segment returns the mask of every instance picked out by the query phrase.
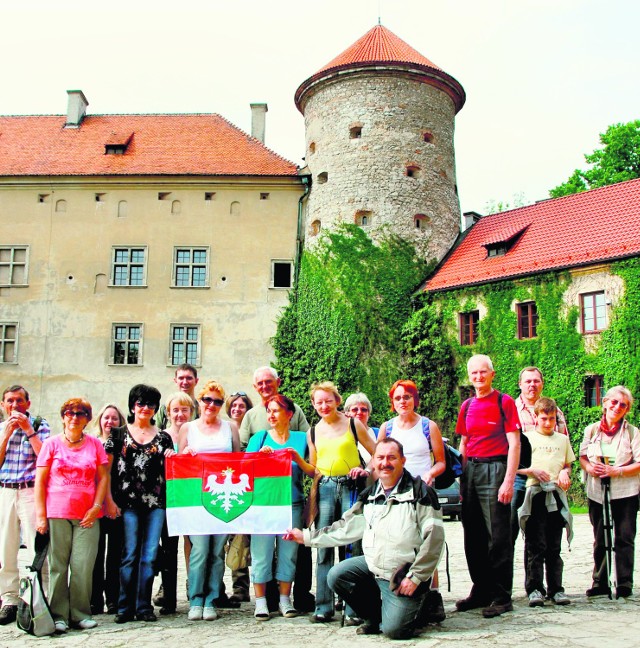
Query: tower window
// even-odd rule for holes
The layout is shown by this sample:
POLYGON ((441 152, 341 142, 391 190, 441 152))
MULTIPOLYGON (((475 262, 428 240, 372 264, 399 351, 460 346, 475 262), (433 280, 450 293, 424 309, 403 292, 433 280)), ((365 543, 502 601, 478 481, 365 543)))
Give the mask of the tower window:
POLYGON ((433 143, 434 141, 434 134, 429 131, 424 131, 422 137, 423 141, 427 143, 433 143))
POLYGON ((366 228, 372 226, 372 212, 367 210, 356 211, 355 218, 355 224, 361 227, 366 228))
POLYGON ((432 220, 427 215, 423 214, 416 214, 414 217, 414 225, 417 230, 425 230, 432 220))
POLYGON ((316 146, 315 142, 311 142, 309 145, 309 150, 310 154, 314 154, 316 151, 316 146))
POLYGON ((318 218, 311 223, 310 230, 310 235, 312 236, 316 236, 320 233, 321 229, 321 222, 318 218))
POLYGON ((327 182, 328 180, 328 172, 322 172, 318 174, 317 179, 317 180, 319 184, 323 184, 327 182))
POLYGON ((406 176, 412 178, 418 178, 421 170, 418 166, 414 165, 410 165, 406 167, 406 176))
POLYGON ((350 128, 349 133, 350 139, 357 139, 361 138, 362 134, 362 126, 358 125, 357 125, 350 128))

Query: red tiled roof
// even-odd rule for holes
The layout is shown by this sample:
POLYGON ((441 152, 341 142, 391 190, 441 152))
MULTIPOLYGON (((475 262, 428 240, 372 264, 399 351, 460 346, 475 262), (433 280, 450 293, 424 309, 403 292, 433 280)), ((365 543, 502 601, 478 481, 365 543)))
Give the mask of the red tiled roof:
POLYGON ((381 25, 376 25, 357 41, 328 63, 300 85, 295 94, 295 103, 300 110, 300 100, 305 91, 316 81, 337 71, 389 64, 401 65, 411 69, 417 69, 426 73, 422 81, 437 85, 451 96, 456 106, 456 110, 460 110, 465 101, 465 94, 463 88, 456 80, 385 27, 381 25))
POLYGON ((640 179, 629 181, 504 212, 483 217, 468 231, 424 286, 425 291, 438 291, 491 282, 528 275, 609 261, 640 254, 640 179), (513 248, 504 255, 488 258, 485 245, 505 241, 524 230, 513 248))
POLYGON ((296 165, 273 152, 256 139, 251 137, 217 114, 148 115, 87 115, 79 128, 64 128, 66 117, 53 115, 33 116, 0 116, 0 176, 25 176, 150 175, 297 176, 296 165), (105 144, 124 143, 133 135, 124 155, 105 155, 105 144))
POLYGON ((380 25, 376 25, 352 45, 319 70, 318 73, 337 68, 362 63, 385 62, 398 62, 415 64, 441 70, 438 66, 418 52, 388 29, 380 25))

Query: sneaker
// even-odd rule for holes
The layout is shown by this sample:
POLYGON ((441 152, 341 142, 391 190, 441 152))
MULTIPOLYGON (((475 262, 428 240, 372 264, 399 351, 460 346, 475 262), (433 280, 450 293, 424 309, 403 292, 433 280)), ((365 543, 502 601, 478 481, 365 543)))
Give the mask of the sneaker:
POLYGON ((353 627, 362 625, 363 621, 363 619, 359 617, 355 616, 353 616, 345 615, 344 625, 353 627))
POLYGON ((268 607, 265 601, 263 600, 256 603, 256 607, 254 613, 254 618, 258 621, 266 621, 270 619, 270 615, 268 607))
POLYGON ((490 602, 490 600, 481 597, 473 594, 471 594, 466 598, 456 601, 456 609, 460 612, 464 612, 483 607, 487 606, 490 602))
POLYGON ((79 629, 86 630, 94 628, 99 624, 92 618, 86 618, 81 620, 74 624, 75 627, 79 629))
POLYGON ((4 605, 0 610, 0 625, 6 625, 15 621, 17 616, 17 605, 4 605))
POLYGON ((153 598, 153 602, 155 606, 159 607, 163 607, 165 603, 164 596, 164 592, 163 585, 160 585, 160 586, 156 594, 153 598))
POLYGON ((187 618, 192 621, 197 620, 203 620, 203 606, 191 606, 189 610, 187 618))
POLYGON ((55 629, 55 633, 58 634, 64 634, 67 632, 68 628, 66 622, 62 620, 59 620, 54 622, 55 629))
POLYGON ((282 616, 286 618, 293 618, 298 616, 298 612, 289 600, 289 602, 279 602, 279 611, 282 616))
POLYGON ((312 623, 325 623, 333 621, 333 615, 321 613, 316 613, 311 616, 309 620, 312 623))
POLYGON ((363 624, 356 629, 356 634, 361 635, 373 635, 380 634, 381 632, 379 624, 375 623, 375 624, 369 621, 365 621, 363 624))
POLYGON ((511 600, 503 602, 494 601, 489 605, 482 610, 482 614, 484 618, 493 618, 502 615, 503 613, 513 611, 513 604, 511 600))
POLYGON ((540 607, 544 606, 544 598, 542 594, 539 590, 534 590, 528 595, 529 601, 529 607, 540 607))
POLYGON ((203 608, 202 615, 202 619, 206 621, 212 621, 218 619, 218 614, 216 608, 208 606, 203 608))
POLYGON ((557 591, 551 598, 552 602, 557 605, 564 606, 569 605, 571 602, 569 598, 564 591, 557 591))
POLYGON ((146 612, 136 614, 136 618, 138 621, 149 622, 157 622, 157 617, 154 612, 150 611, 146 611, 146 612))

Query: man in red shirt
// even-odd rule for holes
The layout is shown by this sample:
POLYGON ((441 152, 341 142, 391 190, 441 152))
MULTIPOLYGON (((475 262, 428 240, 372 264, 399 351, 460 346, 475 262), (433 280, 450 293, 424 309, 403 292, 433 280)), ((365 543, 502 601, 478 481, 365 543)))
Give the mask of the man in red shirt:
POLYGON ((456 607, 460 612, 482 607, 484 617, 491 618, 512 610, 513 552, 510 521, 510 507, 520 452, 520 424, 515 404, 512 398, 493 389, 492 384, 495 374, 491 359, 485 355, 473 355, 467 364, 469 378, 475 390, 475 396, 462 403, 455 432, 461 435, 460 451, 463 456, 464 470, 461 482, 463 530, 466 560, 473 584, 469 597, 457 601, 456 607))

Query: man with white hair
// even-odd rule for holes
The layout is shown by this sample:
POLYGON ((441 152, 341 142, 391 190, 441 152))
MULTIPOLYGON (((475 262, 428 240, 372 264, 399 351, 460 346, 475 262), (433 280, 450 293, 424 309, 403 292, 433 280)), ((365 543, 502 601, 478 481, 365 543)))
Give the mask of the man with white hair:
POLYGON ((485 355, 474 355, 469 360, 467 366, 470 381, 475 390, 475 396, 462 403, 455 431, 461 436, 460 451, 463 457, 464 471, 461 482, 462 506, 462 519, 465 553, 469 571, 473 585, 469 596, 456 602, 456 608, 462 612, 482 607, 484 618, 492 618, 512 610, 513 554, 510 520, 510 507, 520 452, 520 424, 516 407, 512 398, 493 389, 492 385, 495 375, 491 359, 485 355))

